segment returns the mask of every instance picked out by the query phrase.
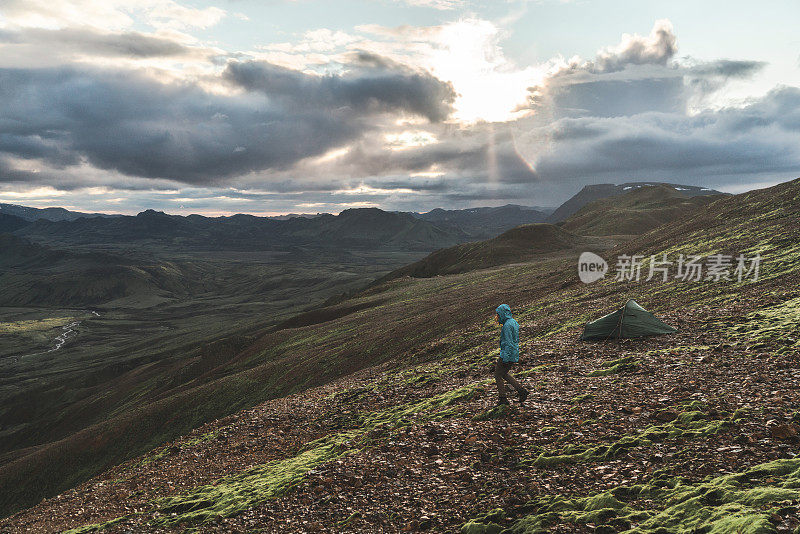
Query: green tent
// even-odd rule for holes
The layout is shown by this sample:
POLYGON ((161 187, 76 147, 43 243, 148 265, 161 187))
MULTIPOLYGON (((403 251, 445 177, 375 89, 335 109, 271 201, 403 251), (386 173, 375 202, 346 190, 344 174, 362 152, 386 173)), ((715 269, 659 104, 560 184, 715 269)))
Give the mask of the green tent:
POLYGON ((623 338, 631 338, 662 334, 673 333, 678 330, 661 321, 630 298, 623 307, 607 315, 586 324, 581 340, 601 340, 623 338))

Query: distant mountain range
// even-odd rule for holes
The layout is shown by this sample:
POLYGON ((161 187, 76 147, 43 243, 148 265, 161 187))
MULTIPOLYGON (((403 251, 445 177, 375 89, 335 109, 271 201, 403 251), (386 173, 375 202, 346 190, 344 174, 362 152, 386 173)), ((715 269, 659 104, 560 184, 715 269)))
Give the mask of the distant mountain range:
POLYGON ((416 217, 443 227, 464 232, 473 240, 492 238, 509 229, 520 225, 544 222, 549 214, 553 212, 553 208, 532 207, 508 204, 504 206, 472 208, 459 210, 446 210, 438 208, 426 213, 411 213, 416 217))
POLYGON ((328 213, 317 213, 313 214, 305 213, 290 213, 288 214, 272 216, 268 216, 267 218, 277 220, 287 220, 293 218, 314 218, 319 217, 323 215, 328 215, 328 213))
POLYGON ((406 250, 433 250, 468 240, 468 235, 454 228, 438 226, 405 213, 386 212, 375 208, 345 210, 337 216, 326 214, 311 218, 299 217, 283 220, 247 215, 236 215, 228 217, 181 216, 150 210, 131 216, 79 218, 71 221, 54 221, 39 219, 19 229, 15 233, 37 242, 52 243, 61 246, 73 245, 118 247, 143 245, 149 248, 162 247, 197 250, 283 250, 301 247, 362 249, 395 248, 406 250))
POLYGON ((588 203, 610 197, 621 195, 646 186, 661 185, 680 192, 687 197, 724 194, 716 190, 695 186, 656 182, 629 182, 620 184, 600 184, 584 186, 578 193, 566 201, 549 215, 547 222, 555 223, 563 221, 577 212, 588 203))
POLYGON ((425 213, 388 212, 375 208, 348 209, 337 215, 325 214, 278 217, 260 217, 241 214, 227 217, 183 216, 148 210, 133 216, 120 215, 112 217, 86 216, 56 220, 44 217, 24 219, 17 215, 0 214, 0 232, 12 232, 36 242, 61 246, 100 246, 113 248, 139 245, 173 247, 196 250, 284 250, 304 247, 362 249, 387 248, 430 251, 464 242, 490 238, 519 225, 541 222, 547 217, 547 211, 521 206, 509 205, 495 208, 476 208, 465 210, 448 210, 438 209, 425 213))
POLYGON ((4 203, 0 203, 0 215, 12 215, 23 219, 27 221, 34 221, 39 219, 43 219, 53 221, 69 221, 84 217, 117 217, 121 215, 111 215, 100 213, 88 213, 71 211, 60 207, 36 208, 4 203))
MULTIPOLYGON (((267 217, 240 214, 226 217, 183 216, 148 210, 133 216, 77 212, 55 207, 41 209, 0 203, 0 232, 12 232, 36 242, 61 246, 101 246, 105 248, 144 246, 156 250, 161 246, 195 250, 295 250, 300 248, 355 249, 388 249, 432 251, 462 243, 490 239, 517 226, 545 222, 560 224, 591 202, 621 195, 647 186, 661 185, 684 198, 722 194, 715 190, 694 186, 646 182, 588 185, 556 209, 546 207, 513 205, 447 210, 439 208, 426 212, 390 212, 374 208, 350 209, 338 214, 295 214, 267 217)), ((566 229, 579 233, 581 229, 574 225, 566 229)), ((606 230, 594 231, 588 232, 600 236, 606 230)))
POLYGON ((0 211, 0 233, 4 233, 13 232, 29 224, 29 221, 13 215, 2 213, 0 211))

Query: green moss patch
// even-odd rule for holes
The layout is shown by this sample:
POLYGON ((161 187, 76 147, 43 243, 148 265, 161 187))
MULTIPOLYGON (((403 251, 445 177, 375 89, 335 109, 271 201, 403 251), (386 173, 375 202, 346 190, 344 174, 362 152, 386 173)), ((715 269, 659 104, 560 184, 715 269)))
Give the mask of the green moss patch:
POLYGON ((649 426, 638 434, 626 435, 611 444, 603 444, 592 447, 574 445, 555 451, 546 451, 532 458, 522 459, 521 465, 546 466, 553 466, 566 463, 575 463, 608 460, 634 447, 647 446, 653 443, 673 439, 698 439, 705 438, 718 433, 732 426, 737 415, 725 419, 707 420, 702 411, 687 411, 679 414, 673 421, 658 425, 649 426))
POLYGON ((763 309, 748 315, 746 322, 737 326, 730 328, 732 337, 736 339, 742 339, 754 344, 751 348, 769 347, 771 351, 778 353, 800 350, 800 296, 786 301, 778 305, 763 309))
POLYGON ((463 525, 460 531, 463 534, 499 534, 504 528, 496 522, 502 522, 505 518, 506 514, 504 510, 498 508, 480 516, 463 525))
POLYGON ((573 397, 570 401, 570 403, 574 404, 578 404, 589 401, 595 398, 595 395, 588 393, 580 395, 573 397))
POLYGON ((409 424, 414 417, 429 421, 458 413, 451 408, 456 403, 469 399, 481 384, 477 383, 416 402, 398 406, 365 415, 359 428, 334 434, 308 444, 304 451, 290 458, 261 465, 237 474, 222 478, 214 484, 199 487, 187 493, 162 499, 155 503, 158 515, 153 524, 164 525, 186 522, 206 522, 217 518, 236 515, 262 502, 281 496, 301 482, 310 470, 342 455, 359 449, 366 434, 379 427, 392 428, 409 424))
MULTIPOLYGON (((558 524, 593 524, 599 527, 607 524, 607 530, 632 534, 662 534, 692 532, 765 534, 776 532, 770 521, 771 513, 782 508, 785 503, 800 498, 800 459, 784 459, 763 464, 739 473, 710 478, 698 483, 688 483, 680 479, 656 477, 647 484, 617 487, 609 491, 586 497, 543 496, 533 500, 523 507, 524 515, 502 531, 509 534, 539 534, 558 524), (641 508, 638 503, 662 504, 655 508, 641 508)), ((480 530, 481 524, 490 527, 497 524, 483 515, 465 524, 461 532, 494 532, 480 530)))
POLYGON ((345 445, 347 438, 357 437, 348 433, 342 433, 325 440, 316 446, 291 458, 258 466, 238 474, 223 478, 216 484, 199 487, 186 494, 165 498, 156 503, 160 516, 154 520, 155 524, 167 524, 181 522, 202 522, 219 517, 227 517, 235 515, 264 501, 284 494, 301 481, 310 470, 347 452, 345 445))
POLYGON ((73 529, 68 530, 63 532, 63 534, 84 534, 100 532, 117 524, 129 518, 131 516, 125 516, 117 518, 102 523, 98 523, 87 525, 73 529))
POLYGON ((601 368, 591 372, 586 376, 596 377, 622 373, 622 372, 635 370, 638 367, 639 363, 632 355, 615 360, 606 361, 601 364, 601 368))

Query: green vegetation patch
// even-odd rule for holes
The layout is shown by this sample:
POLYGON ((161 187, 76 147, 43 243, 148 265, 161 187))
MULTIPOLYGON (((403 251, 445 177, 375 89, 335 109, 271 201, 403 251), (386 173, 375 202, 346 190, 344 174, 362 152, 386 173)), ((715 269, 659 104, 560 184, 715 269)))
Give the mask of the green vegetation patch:
POLYGON ((421 415, 426 421, 454 415, 452 405, 470 398, 481 384, 477 383, 416 402, 394 407, 365 416, 359 428, 330 435, 310 443, 296 456, 254 467, 241 473, 224 477, 213 484, 199 487, 185 494, 165 498, 154 503, 159 514, 153 524, 164 525, 186 522, 206 522, 217 518, 236 515, 264 501, 279 497, 301 482, 309 471, 342 455, 356 451, 367 433, 379 427, 392 428, 411 423, 411 418, 421 415))
POLYGON ((786 301, 778 305, 754 312, 748 315, 745 323, 732 328, 732 337, 736 339, 743 339, 756 343, 751 347, 756 349, 769 346, 771 350, 777 353, 800 350, 800 296, 786 301))
POLYGON ((139 462, 134 465, 129 469, 134 470, 138 468, 146 466, 154 462, 176 453, 180 450, 191 448, 211 440, 215 439, 220 431, 216 430, 183 441, 177 445, 168 445, 150 452, 139 462))
POLYGON ((153 520, 154 524, 160 525, 182 522, 202 522, 221 517, 228 517, 242 512, 266 500, 281 496, 299 483, 310 470, 347 452, 345 445, 348 437, 355 437, 354 432, 338 434, 324 440, 316 446, 288 459, 268 463, 222 479, 215 484, 198 487, 187 494, 165 498, 156 503, 161 516, 153 520))
POLYGON ((525 458, 521 461, 521 465, 546 466, 551 466, 584 462, 608 460, 634 447, 648 446, 655 442, 660 442, 672 439, 702 439, 718 433, 732 426, 734 422, 740 415, 736 414, 727 419, 707 420, 702 411, 686 411, 681 413, 671 422, 647 427, 640 434, 626 435, 611 444, 605 444, 589 447, 578 445, 572 445, 556 451, 546 451, 534 457, 525 458))
POLYGON ((634 356, 627 356, 616 360, 611 360, 603 362, 600 369, 591 372, 586 376, 596 377, 622 373, 622 372, 634 370, 638 367, 639 363, 634 356))
POLYGON ((92 524, 65 531, 62 534, 84 534, 100 532, 117 524, 129 518, 131 516, 123 516, 105 522, 92 524))
POLYGON ((546 364, 541 364, 532 368, 514 373, 515 376, 520 377, 527 377, 539 373, 548 369, 552 367, 557 367, 558 364, 554 363, 548 363, 546 364))
POLYGON ((505 520, 506 514, 503 509, 498 508, 475 518, 461 527, 461 534, 497 534, 503 530, 503 527, 497 523, 505 520))
POLYGON ((586 497, 544 496, 534 499, 522 508, 525 515, 504 529, 497 524, 498 516, 495 511, 470 521, 462 527, 462 534, 484 533, 535 534, 543 533, 556 524, 583 524, 606 525, 618 532, 623 531, 629 534, 664 534, 684 532, 761 534, 776 531, 770 521, 771 515, 790 501, 800 498, 800 459, 774 460, 739 473, 720 476, 690 484, 679 478, 656 477, 647 484, 617 487, 609 491, 586 497), (637 503, 662 503, 662 508, 642 509, 637 503))
POLYGON ((0 322, 0 333, 5 334, 16 334, 36 332, 47 331, 62 327, 75 320, 75 317, 53 317, 37 320, 27 320, 12 322, 0 322))
POLYGON ((428 419, 435 417, 439 412, 461 401, 469 400, 474 394, 476 389, 484 383, 479 382, 414 403, 410 403, 389 408, 385 410, 369 414, 364 418, 362 429, 368 431, 381 426, 401 426, 414 415, 421 414, 428 419))
POLYGON ((579 395, 574 397, 570 400, 570 403, 574 404, 578 404, 589 401, 595 399, 595 395, 594 395, 590 393, 586 393, 586 394, 579 395))

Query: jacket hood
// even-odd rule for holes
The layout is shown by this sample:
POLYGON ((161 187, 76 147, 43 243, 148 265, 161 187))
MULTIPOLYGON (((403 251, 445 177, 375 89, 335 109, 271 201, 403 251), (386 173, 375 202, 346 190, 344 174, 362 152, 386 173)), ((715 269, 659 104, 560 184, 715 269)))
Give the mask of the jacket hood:
POLYGON ((510 307, 506 304, 502 304, 496 308, 496 312, 500 319, 501 324, 504 324, 507 320, 512 318, 512 313, 510 307))

